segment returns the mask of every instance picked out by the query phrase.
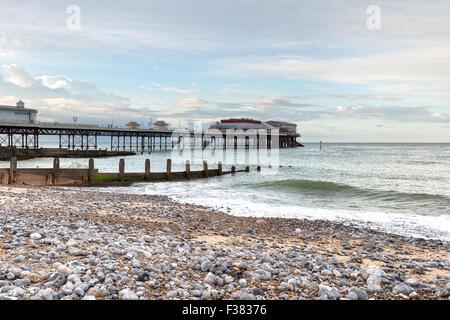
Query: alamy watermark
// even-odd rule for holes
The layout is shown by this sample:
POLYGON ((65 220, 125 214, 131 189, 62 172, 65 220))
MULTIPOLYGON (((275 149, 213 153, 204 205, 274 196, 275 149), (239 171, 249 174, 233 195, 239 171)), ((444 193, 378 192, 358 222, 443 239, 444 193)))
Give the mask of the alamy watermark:
POLYGON ((371 5, 367 7, 366 12, 368 16, 366 21, 366 25, 368 30, 381 30, 381 9, 379 6, 375 5, 371 5))
POLYGON ((77 5, 69 5, 66 10, 66 13, 70 16, 67 18, 66 25, 69 31, 80 31, 81 29, 81 10, 79 6, 77 5))
POLYGON ((278 172, 280 162, 279 151, 279 145, 280 141, 278 129, 274 128, 270 129, 229 129, 223 130, 213 129, 203 130, 203 125, 201 121, 194 121, 193 130, 185 130, 179 129, 172 132, 171 141, 175 142, 171 154, 171 158, 174 163, 184 163, 188 161, 192 164, 200 164, 206 161, 211 164, 219 163, 220 162, 225 166, 253 165, 260 166, 262 174, 274 174, 278 172))

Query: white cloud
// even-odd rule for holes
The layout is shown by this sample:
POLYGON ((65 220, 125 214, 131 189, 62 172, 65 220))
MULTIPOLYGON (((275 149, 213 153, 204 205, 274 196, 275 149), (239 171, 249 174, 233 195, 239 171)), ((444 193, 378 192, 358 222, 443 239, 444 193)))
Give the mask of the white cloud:
POLYGON ((176 87, 167 87, 163 86, 160 84, 156 83, 152 83, 152 86, 148 87, 149 86, 139 86, 139 88, 144 89, 150 91, 159 91, 167 93, 186 94, 190 94, 197 93, 200 91, 197 89, 192 89, 176 87))
POLYGON ((181 99, 180 103, 179 103, 181 106, 190 108, 195 107, 200 107, 205 105, 208 103, 207 101, 197 97, 190 97, 192 98, 187 98, 181 99))
POLYGON ((433 83, 444 81, 450 84, 450 46, 445 46, 402 51, 361 57, 320 59, 303 56, 254 56, 219 59, 213 63, 216 67, 216 73, 231 76, 243 75, 250 76, 267 76, 291 79, 302 79, 328 81, 343 83, 377 83, 381 84, 390 83, 433 83))
POLYGON ((6 80, 18 86, 23 87, 30 87, 33 83, 34 81, 24 69, 18 67, 14 64, 10 64, 12 65, 2 65, 2 69, 9 75, 9 79, 6 80))
POLYGON ((69 88, 72 81, 71 79, 60 76, 50 76, 44 75, 42 76, 36 78, 36 79, 41 81, 44 86, 53 89, 64 88, 68 89, 69 88))

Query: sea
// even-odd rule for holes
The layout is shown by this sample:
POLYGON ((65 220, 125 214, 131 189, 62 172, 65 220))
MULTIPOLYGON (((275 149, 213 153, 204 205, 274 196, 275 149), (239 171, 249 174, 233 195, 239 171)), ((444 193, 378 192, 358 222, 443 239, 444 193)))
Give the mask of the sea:
MULTIPOLYGON (((392 143, 324 143, 321 149, 319 143, 305 143, 303 148, 291 148, 272 151, 269 157, 254 156, 253 151, 244 149, 230 150, 192 150, 188 152, 175 150, 146 152, 125 158, 125 171, 130 172, 143 172, 145 159, 151 159, 151 171, 165 171, 167 158, 173 159, 172 171, 184 171, 184 160, 191 159, 191 170, 202 170, 202 160, 207 160, 209 168, 216 168, 218 160, 223 162, 223 170, 229 170, 233 164, 238 170, 250 165, 250 171, 217 177, 187 181, 137 183, 127 187, 99 188, 99 191, 138 194, 165 195, 179 202, 208 206, 235 216, 270 217, 328 220, 352 224, 392 233, 415 237, 450 240, 450 144, 392 143), (256 170, 257 165, 261 165, 261 171, 256 170)), ((119 157, 95 159, 95 166, 101 172, 118 172, 119 157)), ((18 167, 52 167, 52 158, 19 161, 18 167)), ((88 159, 62 159, 61 167, 79 165, 88 167, 88 159)), ((9 167, 9 162, 2 161, 0 167, 9 167)), ((55 146, 48 142, 46 146, 55 146)))

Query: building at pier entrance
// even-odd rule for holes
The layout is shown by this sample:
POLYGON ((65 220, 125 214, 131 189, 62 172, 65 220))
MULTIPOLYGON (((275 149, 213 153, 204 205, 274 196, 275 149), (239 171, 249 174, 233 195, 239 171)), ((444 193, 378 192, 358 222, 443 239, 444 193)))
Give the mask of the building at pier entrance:
POLYGON ((211 130, 214 129, 224 132, 228 130, 243 130, 244 132, 248 130, 266 130, 269 135, 275 131, 273 130, 278 130, 279 135, 279 147, 283 148, 288 147, 292 147, 303 146, 295 140, 301 135, 297 133, 297 125, 293 123, 276 121, 268 121, 266 122, 258 120, 243 118, 240 119, 232 118, 229 119, 225 119, 218 121, 210 127, 211 130))
POLYGON ((24 102, 18 101, 15 106, 10 106, 0 105, 0 122, 7 123, 36 123, 36 118, 37 110, 25 108, 24 102))

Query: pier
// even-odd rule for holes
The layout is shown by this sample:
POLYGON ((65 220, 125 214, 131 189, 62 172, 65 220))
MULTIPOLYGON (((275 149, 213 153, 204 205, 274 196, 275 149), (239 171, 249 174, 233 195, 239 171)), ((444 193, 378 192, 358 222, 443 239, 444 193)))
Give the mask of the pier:
POLYGON ((204 131, 196 132, 192 131, 176 130, 135 129, 125 128, 110 128, 97 126, 62 124, 4 123, 0 123, 0 147, 5 147, 21 149, 40 149, 39 141, 41 136, 55 136, 58 150, 99 150, 99 145, 98 141, 99 137, 109 137, 109 151, 131 151, 140 152, 158 150, 169 150, 175 148, 183 148, 187 146, 197 148, 285 148, 301 146, 296 140, 299 135, 292 135, 284 133, 269 133, 262 135, 258 133, 252 134, 243 131, 232 134, 214 131, 204 131), (277 139, 273 139, 276 135, 277 139))

